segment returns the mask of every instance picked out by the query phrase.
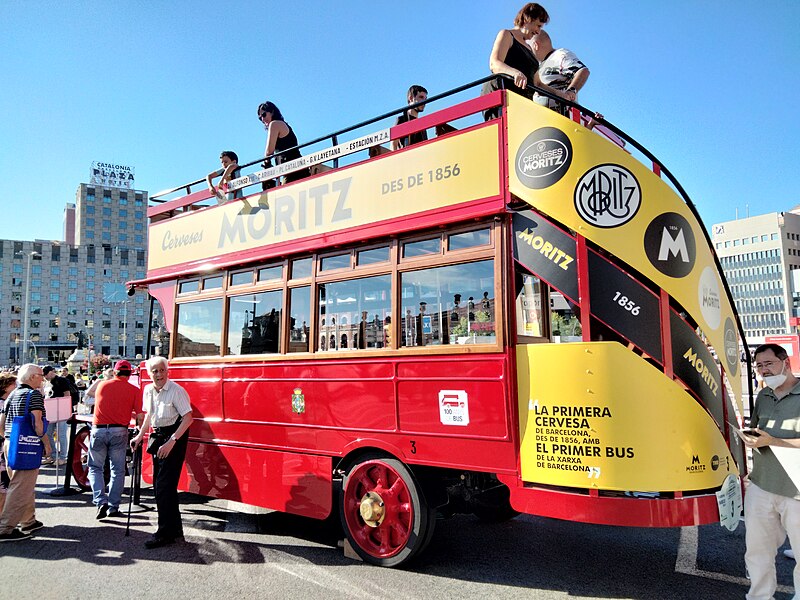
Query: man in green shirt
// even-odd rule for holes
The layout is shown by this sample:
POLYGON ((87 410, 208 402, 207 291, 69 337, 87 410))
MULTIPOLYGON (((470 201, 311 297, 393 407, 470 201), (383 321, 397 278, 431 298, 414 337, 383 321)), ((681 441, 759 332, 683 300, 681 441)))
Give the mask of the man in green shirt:
MULTIPOLYGON (((753 452, 753 466, 745 499, 746 550, 745 561, 751 581, 751 586, 746 598, 750 600, 768 600, 773 598, 777 585, 775 559, 778 549, 784 542, 787 534, 793 548, 800 548, 800 492, 797 481, 800 470, 800 380, 792 374, 786 349, 776 344, 764 344, 757 348, 755 354, 755 367, 765 385, 758 395, 750 421, 753 428, 742 436, 744 442, 753 452)), ((800 566, 796 565, 794 571, 794 588, 800 591, 800 566)))

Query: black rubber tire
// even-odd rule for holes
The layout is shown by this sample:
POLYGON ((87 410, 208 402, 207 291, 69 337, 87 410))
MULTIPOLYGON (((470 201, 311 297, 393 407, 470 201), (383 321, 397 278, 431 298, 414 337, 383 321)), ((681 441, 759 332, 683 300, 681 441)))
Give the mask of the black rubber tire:
MULTIPOLYGON (((404 564, 419 554, 430 541, 435 523, 435 512, 430 508, 416 479, 406 465, 397 459, 377 454, 361 456, 358 461, 346 467, 342 483, 339 501, 340 518, 343 530, 353 550, 367 563, 379 566, 394 567, 404 564), (375 528, 367 528, 359 512, 358 498, 366 487, 364 483, 366 476, 372 471, 379 472, 383 468, 402 481, 401 495, 411 505, 411 516, 403 543, 384 556, 369 547, 370 543, 374 546, 373 536, 389 535, 388 527, 381 533, 381 529, 387 522, 382 523, 375 528), (363 545, 359 540, 365 533, 368 537, 363 545), (351 485, 357 487, 351 490, 351 485)), ((397 517, 391 513, 392 509, 388 502, 386 517, 390 521, 397 517)), ((382 490, 382 485, 372 487, 378 491, 382 490)))

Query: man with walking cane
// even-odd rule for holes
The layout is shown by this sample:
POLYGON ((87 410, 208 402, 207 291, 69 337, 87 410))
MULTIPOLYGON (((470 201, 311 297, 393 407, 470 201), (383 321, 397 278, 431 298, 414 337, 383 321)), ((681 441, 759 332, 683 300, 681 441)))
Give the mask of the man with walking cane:
POLYGON ((144 388, 144 401, 145 417, 141 430, 131 441, 131 447, 135 452, 145 433, 150 432, 147 452, 153 456, 153 482, 158 515, 158 528, 152 538, 145 543, 145 548, 152 549, 183 540, 183 531, 179 505, 177 488, 188 445, 188 431, 192 422, 192 411, 188 394, 181 386, 169 379, 169 366, 166 358, 158 356, 147 360, 147 368, 153 382, 144 388))
POLYGON ((125 360, 119 360, 114 367, 114 379, 102 382, 97 389, 95 397, 95 409, 88 453, 89 479, 92 489, 93 501, 97 508, 96 519, 121 516, 119 508, 124 487, 125 463, 128 444, 128 429, 131 418, 135 414, 137 423, 141 420, 142 406, 142 391, 127 381, 133 371, 131 364, 125 360), (107 493, 104 475, 106 457, 110 460, 111 478, 107 493))

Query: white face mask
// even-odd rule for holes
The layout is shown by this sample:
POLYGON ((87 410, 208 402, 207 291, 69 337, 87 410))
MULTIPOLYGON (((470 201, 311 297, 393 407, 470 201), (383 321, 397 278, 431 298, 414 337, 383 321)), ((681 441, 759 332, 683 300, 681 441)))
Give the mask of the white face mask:
POLYGON ((787 377, 783 372, 785 369, 785 362, 780 374, 776 375, 771 375, 763 377, 764 384, 768 387, 774 390, 782 385, 786 381, 787 377))

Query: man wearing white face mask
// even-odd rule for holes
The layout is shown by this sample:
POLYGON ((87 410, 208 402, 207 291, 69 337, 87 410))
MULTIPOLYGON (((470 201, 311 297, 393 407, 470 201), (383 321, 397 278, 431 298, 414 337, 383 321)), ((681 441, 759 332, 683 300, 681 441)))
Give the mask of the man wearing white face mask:
MULTIPOLYGON (((793 548, 800 548, 800 492, 771 448, 777 447, 788 448, 797 452, 796 461, 800 461, 800 380, 792 374, 786 350, 777 344, 764 344, 757 348, 755 354, 755 367, 765 386, 758 394, 751 418, 752 432, 742 436, 745 444, 753 450, 753 466, 745 498, 746 549, 745 560, 751 581, 751 586, 746 598, 750 600, 767 600, 772 598, 777 586, 775 560, 778 548, 783 544, 787 535, 793 548)), ((800 565, 796 565, 793 574, 796 594, 800 593, 800 565)))

